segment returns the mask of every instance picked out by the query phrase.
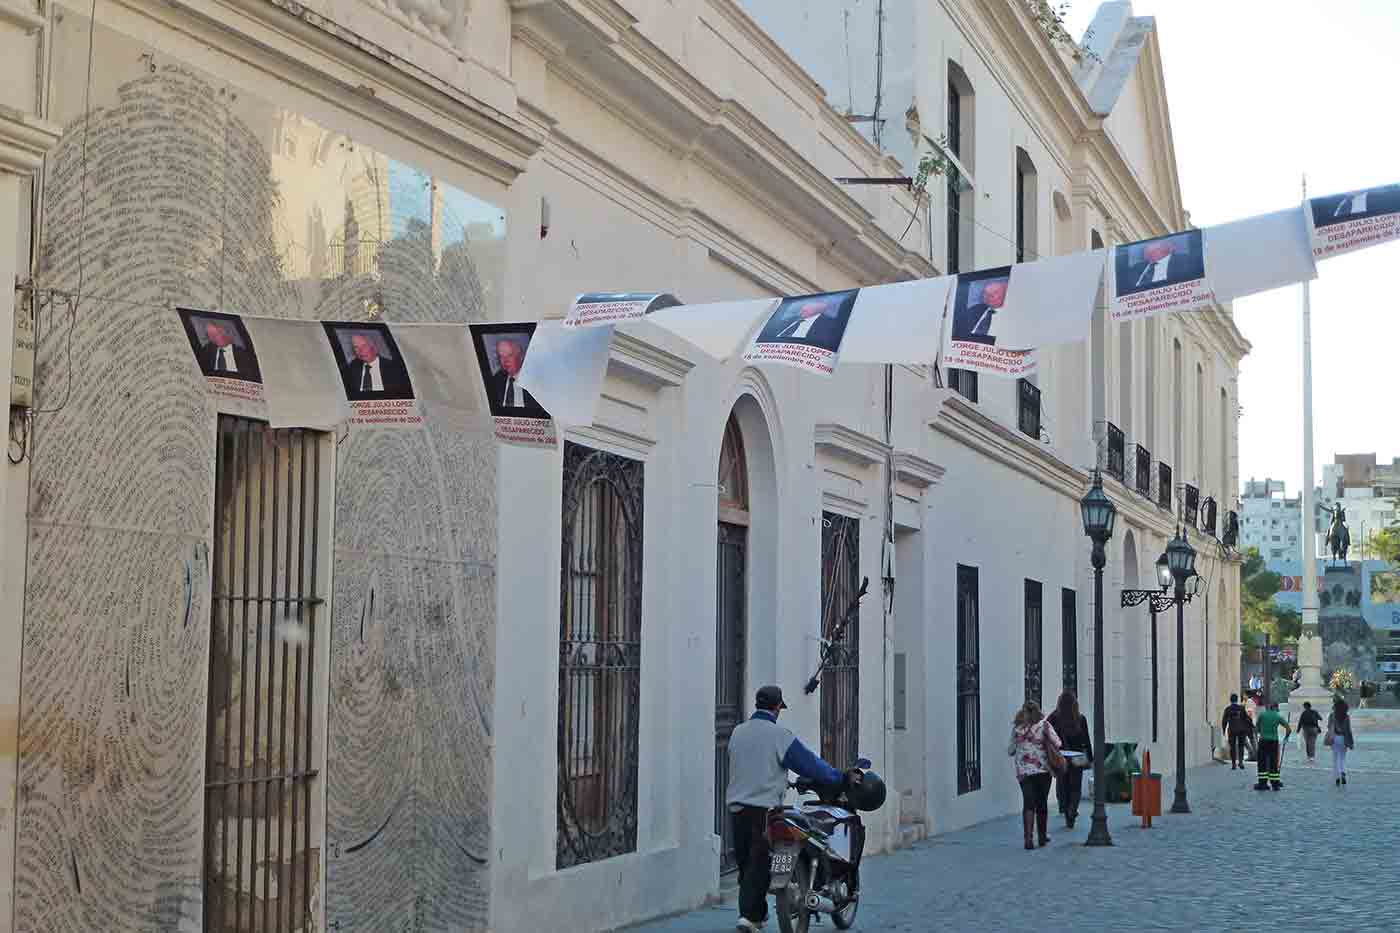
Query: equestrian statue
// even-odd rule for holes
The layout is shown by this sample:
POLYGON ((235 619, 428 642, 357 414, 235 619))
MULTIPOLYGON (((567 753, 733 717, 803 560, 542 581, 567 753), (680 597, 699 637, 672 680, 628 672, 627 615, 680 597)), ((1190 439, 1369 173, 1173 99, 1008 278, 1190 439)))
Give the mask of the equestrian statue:
POLYGON ((1326 542, 1332 556, 1332 561, 1340 561, 1345 564, 1350 543, 1350 535, 1345 520, 1345 513, 1340 503, 1334 506, 1332 521, 1327 533, 1326 542))

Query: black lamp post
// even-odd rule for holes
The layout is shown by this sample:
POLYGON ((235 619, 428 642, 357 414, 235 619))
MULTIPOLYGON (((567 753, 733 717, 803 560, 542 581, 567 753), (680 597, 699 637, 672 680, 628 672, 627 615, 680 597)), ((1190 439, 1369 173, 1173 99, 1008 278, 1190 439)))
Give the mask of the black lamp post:
POLYGON ((1190 812, 1186 787, 1184 683, 1184 605, 1195 595, 1186 591, 1186 581, 1196 575, 1194 568, 1196 553, 1186 538, 1184 529, 1178 529, 1178 535, 1169 542, 1165 555, 1175 586, 1173 601, 1176 605, 1177 619, 1177 773, 1173 804, 1169 812, 1182 814, 1190 812))
POLYGON ((1113 846, 1108 828, 1105 805, 1104 760, 1105 755, 1104 666, 1103 572, 1106 562, 1105 545, 1112 536, 1116 519, 1116 507, 1103 491, 1099 472, 1094 470, 1091 487, 1080 502, 1084 532, 1092 541, 1091 563, 1094 571, 1095 600, 1094 711, 1094 806, 1089 834, 1085 844, 1089 846, 1113 846))

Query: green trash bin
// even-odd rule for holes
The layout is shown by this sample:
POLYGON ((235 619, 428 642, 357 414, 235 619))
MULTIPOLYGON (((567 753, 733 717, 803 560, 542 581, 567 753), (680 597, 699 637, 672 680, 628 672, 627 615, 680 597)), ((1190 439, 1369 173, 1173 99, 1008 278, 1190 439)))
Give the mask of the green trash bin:
POLYGON ((1131 775, 1142 770, 1136 751, 1138 743, 1134 741, 1105 742, 1106 754, 1104 765, 1105 789, 1105 800, 1110 803, 1130 802, 1132 798, 1132 788, 1131 775))

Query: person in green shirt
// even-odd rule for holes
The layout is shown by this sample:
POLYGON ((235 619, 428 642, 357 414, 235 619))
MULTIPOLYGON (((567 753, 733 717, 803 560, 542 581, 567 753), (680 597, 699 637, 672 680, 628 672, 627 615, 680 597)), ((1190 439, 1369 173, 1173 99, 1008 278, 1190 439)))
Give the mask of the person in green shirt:
POLYGON ((1285 736, 1291 736, 1292 729, 1285 718, 1278 711, 1278 703, 1273 703, 1258 714, 1255 724, 1258 737, 1257 766, 1258 779, 1253 789, 1264 790, 1270 787, 1277 792, 1282 786, 1280 771, 1281 761, 1279 734, 1280 726, 1285 732, 1285 736))

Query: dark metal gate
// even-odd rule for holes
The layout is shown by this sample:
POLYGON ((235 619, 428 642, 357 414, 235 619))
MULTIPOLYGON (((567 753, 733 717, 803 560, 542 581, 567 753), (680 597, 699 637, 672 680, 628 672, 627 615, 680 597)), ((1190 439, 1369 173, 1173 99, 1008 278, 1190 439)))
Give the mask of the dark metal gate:
POLYGON ((319 610, 324 602, 317 592, 321 477, 321 436, 298 429, 273 430, 263 423, 221 415, 218 421, 204 816, 203 927, 208 933, 300 930, 312 927, 310 898, 320 854, 318 840, 313 839, 312 784, 318 773, 313 767, 315 659, 319 610))
POLYGON ((1073 589, 1063 588, 1062 596, 1062 689, 1078 693, 1077 651, 1077 594, 1073 589))
POLYGON ((637 461, 567 442, 564 453, 558 743, 558 816, 557 865, 559 869, 635 851, 637 835, 643 528, 643 465, 637 461))
POLYGON ((722 838, 721 865, 723 872, 735 868, 731 825, 725 799, 729 778, 728 741, 736 725, 743 720, 744 702, 746 623, 746 551, 747 531, 745 527, 721 522, 718 527, 715 754, 715 832, 722 838))
POLYGON ((1033 700, 1039 705, 1043 705, 1042 687, 1043 639, 1043 616, 1042 583, 1027 578, 1024 582, 1024 694, 1025 700, 1033 700))
POLYGON ((957 565, 957 718, 958 794, 980 790, 980 706, 978 568, 957 565))
MULTIPOLYGON (((821 717, 820 722, 822 757, 839 769, 850 767, 859 755, 859 620, 857 616, 844 630, 840 639, 831 646, 830 659, 821 681, 821 717)), ((827 639, 854 599, 859 587, 859 519, 823 511, 821 600, 822 610, 822 636, 827 639)))

